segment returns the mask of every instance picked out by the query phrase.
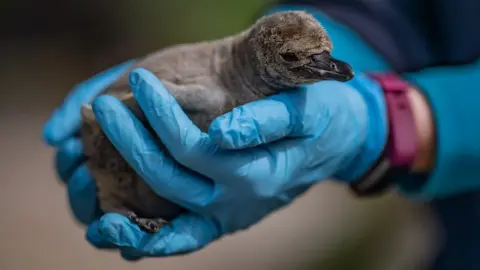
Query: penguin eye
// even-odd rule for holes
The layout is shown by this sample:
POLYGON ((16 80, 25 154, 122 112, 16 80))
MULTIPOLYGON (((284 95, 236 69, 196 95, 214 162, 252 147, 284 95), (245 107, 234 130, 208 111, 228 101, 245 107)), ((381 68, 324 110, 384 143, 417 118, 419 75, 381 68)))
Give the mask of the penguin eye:
POLYGON ((281 53, 280 55, 285 61, 290 62, 294 62, 299 60, 297 56, 294 53, 288 52, 284 53, 281 53))

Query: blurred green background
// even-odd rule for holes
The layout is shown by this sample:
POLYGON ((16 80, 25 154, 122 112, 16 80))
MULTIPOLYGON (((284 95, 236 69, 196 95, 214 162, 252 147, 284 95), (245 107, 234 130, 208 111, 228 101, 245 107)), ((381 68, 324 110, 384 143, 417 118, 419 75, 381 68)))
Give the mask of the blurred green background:
POLYGON ((356 200, 341 186, 330 183, 320 184, 289 207, 268 218, 252 229, 224 239, 195 254, 183 257, 146 260, 136 264, 126 263, 115 253, 97 251, 84 240, 84 230, 73 219, 69 211, 65 187, 57 178, 53 169, 54 152, 41 142, 41 126, 75 84, 113 65, 171 44, 219 38, 247 28, 260 12, 276 1, 237 0, 115 1, 0 1, 0 54, 2 61, 0 69, 0 87, 2 94, 0 101, 0 120, 2 124, 0 139, 1 152, 0 159, 0 209, 6 214, 0 220, 0 270, 46 269, 100 269, 107 267, 119 270, 126 269, 290 269, 421 270, 431 258, 435 227, 422 205, 408 204, 395 196, 363 201, 356 200))

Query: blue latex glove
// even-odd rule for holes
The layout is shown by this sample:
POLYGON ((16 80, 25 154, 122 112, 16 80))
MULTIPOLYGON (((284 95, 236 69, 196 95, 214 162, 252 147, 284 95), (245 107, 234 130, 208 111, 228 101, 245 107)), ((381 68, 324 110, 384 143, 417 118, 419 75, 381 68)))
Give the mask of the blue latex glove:
POLYGON ((288 204, 314 184, 333 176, 346 181, 352 181, 367 169, 379 155, 386 139, 385 107, 379 86, 362 75, 347 83, 329 81, 316 84, 239 107, 215 120, 210 127, 209 134, 203 133, 189 120, 176 101, 153 74, 143 69, 135 69, 130 75, 131 87, 148 120, 173 157, 166 157, 155 143, 154 138, 126 107, 115 98, 108 96, 99 97, 93 104, 94 112, 106 134, 122 155, 145 180, 157 194, 188 209, 189 213, 182 215, 154 234, 145 233, 123 216, 111 213, 104 216, 90 225, 87 234, 89 241, 98 247, 113 244, 119 247, 124 258, 135 259, 147 256, 164 256, 195 251, 224 235, 248 228, 279 208, 288 204))
POLYGON ((84 164, 83 147, 78 135, 81 120, 80 111, 81 105, 89 101, 114 81, 128 69, 135 61, 128 61, 100 73, 76 86, 67 97, 62 105, 54 111, 51 117, 46 123, 43 130, 43 136, 46 143, 53 147, 57 148, 55 160, 57 173, 62 180, 68 184, 68 190, 71 208, 76 218, 82 223, 87 224, 100 214, 97 206, 95 192, 95 185, 84 164))

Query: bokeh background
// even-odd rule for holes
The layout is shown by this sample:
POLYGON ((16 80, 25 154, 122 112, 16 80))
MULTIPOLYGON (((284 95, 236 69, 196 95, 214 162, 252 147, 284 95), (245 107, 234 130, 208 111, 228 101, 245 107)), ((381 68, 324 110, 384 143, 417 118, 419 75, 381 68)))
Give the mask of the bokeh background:
POLYGON ((273 215, 248 231, 227 237, 194 254, 175 258, 147 259, 137 263, 124 262, 116 253, 96 250, 84 240, 84 229, 73 219, 67 202, 65 186, 58 179, 53 168, 54 151, 42 143, 41 128, 53 110, 75 84, 111 66, 171 44, 219 38, 246 28, 262 10, 275 1, 257 0, 96 1, 60 1, 4 0, 0 2, 0 109, 0 212, 0 270, 45 269, 176 269, 210 269, 296 269, 415 270, 425 269, 436 253, 436 242, 440 240, 437 226, 425 206, 406 201, 395 195, 361 201, 355 198, 342 186, 331 183, 319 184, 289 207, 273 215))

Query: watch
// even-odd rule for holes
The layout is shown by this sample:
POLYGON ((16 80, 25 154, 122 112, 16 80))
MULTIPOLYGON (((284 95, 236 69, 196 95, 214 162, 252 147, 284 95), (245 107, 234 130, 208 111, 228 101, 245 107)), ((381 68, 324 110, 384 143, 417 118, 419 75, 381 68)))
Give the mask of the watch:
POLYGON ((357 181, 351 184, 350 187, 355 194, 361 197, 378 195, 381 194, 395 184, 395 180, 404 175, 409 173, 417 154, 417 138, 415 122, 408 97, 408 92, 410 88, 409 84, 401 78, 395 73, 387 72, 389 73, 370 73, 366 75, 379 83, 384 93, 387 108, 388 126, 388 135, 387 142, 381 156, 371 168, 357 181))

